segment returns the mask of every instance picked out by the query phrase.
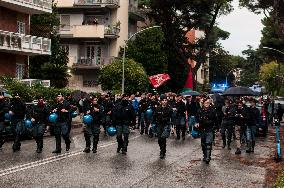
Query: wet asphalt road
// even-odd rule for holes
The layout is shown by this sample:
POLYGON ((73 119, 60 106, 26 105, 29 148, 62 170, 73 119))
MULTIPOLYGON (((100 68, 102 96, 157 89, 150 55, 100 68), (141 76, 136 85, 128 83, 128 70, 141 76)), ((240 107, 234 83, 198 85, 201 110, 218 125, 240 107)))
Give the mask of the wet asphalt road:
POLYGON ((235 156, 234 149, 230 151, 226 149, 222 149, 217 138, 216 146, 213 149, 212 160, 208 166, 201 161, 201 156, 200 139, 193 139, 187 135, 186 141, 176 141, 172 135, 168 140, 167 155, 165 160, 159 160, 159 147, 155 138, 149 138, 145 135, 140 135, 137 130, 132 131, 127 155, 116 154, 116 146, 115 137, 106 137, 102 135, 97 154, 90 153, 86 154, 82 152, 85 145, 84 138, 80 128, 72 133, 72 146, 69 152, 63 152, 59 155, 52 154, 55 144, 53 137, 48 137, 44 139, 44 150, 42 154, 35 154, 35 142, 31 140, 26 141, 22 143, 21 151, 13 154, 11 148, 12 143, 6 143, 0 153, 0 187, 112 187, 202 187, 206 188, 223 187, 265 187, 265 181, 266 169, 265 165, 258 165, 260 159, 264 163, 267 158, 273 153, 272 143, 273 138, 259 139, 257 143, 255 154, 246 154, 244 151, 241 156, 235 156), (248 164, 244 163, 244 160, 253 161, 248 164), (258 163, 254 163, 257 157, 258 163))

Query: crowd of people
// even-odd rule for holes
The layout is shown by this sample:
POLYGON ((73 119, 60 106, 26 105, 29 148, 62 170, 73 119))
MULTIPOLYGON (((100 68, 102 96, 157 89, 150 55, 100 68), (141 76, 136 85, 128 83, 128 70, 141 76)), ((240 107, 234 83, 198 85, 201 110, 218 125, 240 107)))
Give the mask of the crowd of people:
MULTIPOLYGON (((19 151, 21 147, 21 137, 24 131, 28 129, 37 143, 37 153, 41 153, 43 148, 43 137, 45 130, 49 124, 52 128, 55 136, 56 146, 53 153, 61 153, 62 149, 61 144, 61 137, 65 140, 66 151, 70 151, 70 135, 72 120, 72 113, 77 112, 83 117, 89 114, 92 118, 92 123, 85 123, 83 128, 86 145, 84 152, 89 153, 91 152, 96 153, 102 127, 106 136, 108 127, 115 127, 117 132, 116 137, 118 145, 117 149, 117 153, 126 154, 129 141, 130 129, 135 130, 139 130, 141 135, 145 134, 151 138, 156 137, 160 148, 160 158, 164 159, 166 155, 167 145, 167 139, 172 134, 176 136, 176 140, 185 140, 187 135, 191 135, 195 134, 194 138, 201 137, 201 146, 203 153, 203 161, 209 164, 211 158, 211 154, 217 132, 221 133, 223 149, 231 150, 233 140, 236 144, 236 149, 235 154, 241 154, 242 145, 246 147, 246 153, 254 152, 256 132, 259 128, 259 124, 267 124, 271 123, 271 117, 274 112, 270 110, 272 103, 268 100, 264 100, 258 101, 251 97, 246 98, 214 97, 206 95, 196 96, 184 96, 172 93, 160 94, 147 93, 131 95, 126 94, 114 96, 113 95, 104 93, 99 96, 93 96, 83 97, 76 101, 71 95, 63 96, 60 92, 56 97, 56 105, 48 105, 42 96, 37 97, 37 104, 28 108, 19 95, 15 94, 11 100, 7 100, 1 92, 0 95, 0 150, 5 142, 3 134, 8 121, 12 126, 14 139, 12 148, 14 152, 19 151), (48 120, 51 113, 57 113, 57 117, 56 122, 50 123, 48 120), (25 122, 28 118, 32 123, 32 126, 26 127, 25 122), (257 109, 257 103, 261 103, 261 109, 257 109)), ((280 105, 279 105, 275 114, 278 119, 282 120, 283 111, 280 105)))

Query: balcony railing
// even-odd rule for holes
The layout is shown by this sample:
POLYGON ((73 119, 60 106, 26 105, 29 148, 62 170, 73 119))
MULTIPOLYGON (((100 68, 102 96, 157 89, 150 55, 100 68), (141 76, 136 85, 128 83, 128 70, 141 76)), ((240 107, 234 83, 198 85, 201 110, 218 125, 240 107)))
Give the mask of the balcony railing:
MULTIPOLYGON (((31 9, 36 9, 36 11, 39 11, 47 12, 51 13, 52 11, 52 0, 0 0, 4 3, 14 3, 12 4, 24 7, 31 9)), ((36 12, 38 13, 40 12, 36 12)))
POLYGON ((120 28, 115 26, 110 25, 106 26, 97 24, 98 25, 71 25, 73 26, 67 25, 61 25, 60 29, 60 33, 62 37, 69 38, 69 37, 74 38, 102 38, 107 37, 116 38, 119 36, 120 28))
POLYGON ((47 38, 40 37, 29 35, 20 34, 7 31, 4 31, 0 30, 0 50, 7 50, 12 52, 16 52, 31 55, 50 55, 51 53, 51 40, 47 38))
POLYGON ((73 68, 86 69, 96 69, 101 67, 110 63, 114 60, 114 57, 101 57, 97 56, 93 58, 84 57, 80 57, 77 59, 73 56, 74 57, 69 57, 69 61, 73 62, 72 66, 73 68))
POLYGON ((86 6, 90 5, 95 6, 102 6, 102 7, 104 6, 119 7, 119 0, 75 0, 74 3, 74 5, 81 5, 86 6))

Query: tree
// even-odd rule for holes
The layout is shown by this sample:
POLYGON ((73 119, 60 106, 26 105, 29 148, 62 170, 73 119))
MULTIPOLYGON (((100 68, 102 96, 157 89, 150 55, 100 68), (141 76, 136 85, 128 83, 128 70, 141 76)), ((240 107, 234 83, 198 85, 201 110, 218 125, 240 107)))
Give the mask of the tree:
POLYGON ((284 1, 282 0, 240 0, 240 5, 248 8, 252 11, 258 14, 261 12, 265 12, 263 13, 268 17, 270 16, 268 15, 273 15, 274 18, 275 16, 274 25, 275 29, 276 27, 277 32, 282 39, 283 41, 284 39, 284 1))
POLYGON ((146 72, 149 76, 161 73, 163 73, 167 72, 167 56, 166 52, 162 49, 162 46, 164 41, 164 37, 163 33, 160 28, 151 28, 153 29, 146 30, 135 37, 135 40, 130 41, 128 42, 128 46, 126 50, 126 56, 131 59, 141 64, 144 68, 146 72))
POLYGON ((262 65, 260 69, 260 77, 265 86, 268 91, 274 93, 275 95, 276 91, 278 95, 280 94, 279 91, 282 90, 283 86, 282 87, 283 82, 284 68, 284 66, 280 66, 279 62, 273 61, 272 62, 265 64, 262 65))
MULTIPOLYGON (((138 91, 143 91, 147 90, 149 83, 147 75, 142 65, 138 63, 131 59, 125 59, 125 92, 130 93, 135 93, 138 91)), ((122 60, 116 60, 114 62, 103 67, 100 74, 99 81, 102 86, 103 91, 104 90, 112 90, 116 92, 120 92, 121 91, 122 69, 122 60)))
POLYGON ((200 68, 201 64, 205 63, 207 59, 207 55, 209 54, 209 39, 216 21, 217 16, 228 13, 231 9, 230 0, 213 0, 209 1, 205 0, 178 0, 174 1, 170 0, 151 0, 149 4, 152 11, 149 15, 157 24, 160 24, 165 36, 165 49, 168 55, 168 72, 172 78, 169 83, 170 87, 176 91, 182 88, 185 81, 189 66, 187 62, 189 58, 196 60, 197 64, 193 70, 193 74, 196 75, 197 70, 200 68), (186 37, 187 31, 197 28, 205 32, 204 38, 200 40, 196 45, 190 44, 186 37))
POLYGON ((68 68, 67 66, 68 60, 67 52, 64 51, 60 46, 60 37, 58 33, 58 29, 60 25, 56 4, 53 4, 53 10, 51 14, 33 15, 31 18, 31 25, 32 30, 30 31, 37 32, 33 34, 37 36, 49 37, 51 40, 51 56, 35 56, 30 58, 30 77, 40 79, 46 79, 51 80, 51 85, 57 88, 61 88, 65 87, 68 83, 67 77, 69 76, 67 72, 68 68))

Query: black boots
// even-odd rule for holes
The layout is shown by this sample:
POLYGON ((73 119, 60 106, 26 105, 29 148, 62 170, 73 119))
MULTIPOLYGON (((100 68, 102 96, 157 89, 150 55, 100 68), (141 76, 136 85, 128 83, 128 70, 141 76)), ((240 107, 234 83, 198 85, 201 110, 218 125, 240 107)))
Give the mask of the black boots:
POLYGON ((158 139, 158 143, 160 147, 160 159, 164 159, 166 155, 166 139, 158 139))
POLYGON ((43 140, 41 139, 36 139, 37 147, 36 153, 37 152, 38 153, 42 153, 43 144, 43 140))
POLYGON ((87 146, 83 151, 83 152, 88 153, 90 153, 90 147, 87 146))

